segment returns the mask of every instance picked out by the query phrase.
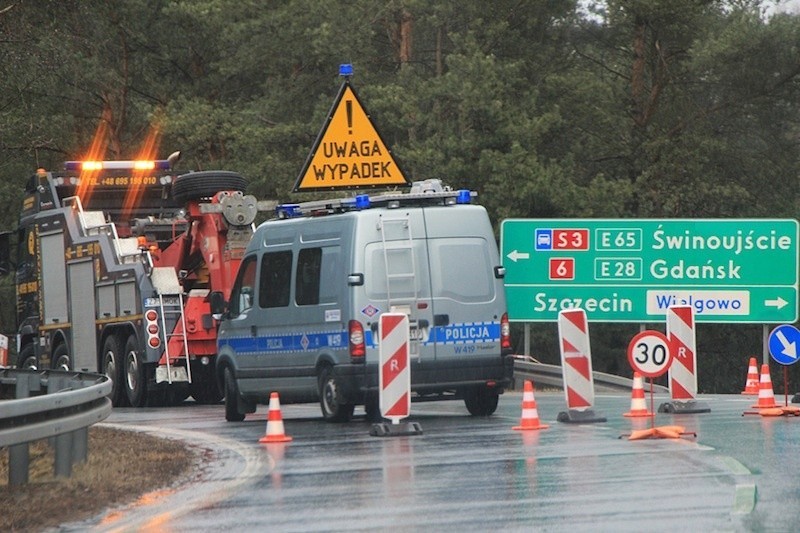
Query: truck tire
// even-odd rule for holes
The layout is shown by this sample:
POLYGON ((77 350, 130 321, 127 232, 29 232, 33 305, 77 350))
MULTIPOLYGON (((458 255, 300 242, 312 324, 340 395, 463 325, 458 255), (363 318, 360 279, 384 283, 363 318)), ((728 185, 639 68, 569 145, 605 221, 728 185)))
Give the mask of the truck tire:
POLYGON ((51 360, 52 362, 52 368, 56 370, 70 371, 72 365, 70 355, 66 343, 62 341, 54 349, 51 360))
POLYGON ((214 368, 213 363, 206 365, 198 364, 193 364, 191 368, 192 374, 192 382, 189 388, 191 395, 198 404, 209 405, 217 404, 223 399, 223 394, 219 389, 214 376, 214 368))
POLYGON ((239 408, 239 393, 233 373, 230 367, 226 367, 224 370, 224 385, 225 407, 225 415, 226 421, 233 422, 242 422, 245 418, 245 413, 241 412, 239 408))
POLYGON ((247 184, 247 180, 237 173, 228 171, 200 171, 184 174, 176 177, 172 185, 172 198, 179 203, 210 197, 220 191, 245 191, 247 184))
POLYGON ((345 422, 349 420, 353 413, 355 405, 352 403, 341 403, 339 387, 331 366, 326 365, 321 368, 318 379, 320 403, 321 408, 324 419, 329 422, 345 422))
POLYGON ((471 415, 476 416, 490 416, 496 411, 499 400, 499 394, 494 390, 487 387, 476 387, 465 390, 464 394, 464 401, 467 408, 471 415))
POLYGON ((124 351, 124 377, 123 381, 126 395, 131 406, 136 407, 142 407, 146 405, 147 395, 147 384, 145 367, 138 352, 138 345, 136 336, 132 334, 126 340, 124 351))
POLYGON ((112 389, 108 397, 111 399, 113 407, 122 407, 127 405, 127 398, 123 384, 124 378, 122 358, 123 354, 120 339, 115 335, 111 334, 106 337, 103 345, 102 360, 102 370, 112 383, 112 389))
POLYGON ((19 369, 27 369, 38 370, 38 360, 35 355, 33 343, 27 343, 20 351, 18 355, 16 367, 19 369))

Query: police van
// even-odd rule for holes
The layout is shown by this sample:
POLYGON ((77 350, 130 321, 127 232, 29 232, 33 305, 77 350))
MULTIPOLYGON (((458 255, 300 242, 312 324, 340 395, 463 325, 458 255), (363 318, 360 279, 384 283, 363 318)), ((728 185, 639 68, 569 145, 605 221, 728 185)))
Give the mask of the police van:
POLYGON ((240 421, 260 403, 267 403, 271 392, 278 392, 283 403, 319 401, 326 421, 347 421, 357 406, 364 405, 369 420, 378 417, 379 316, 386 311, 407 313, 410 327, 411 392, 414 401, 461 397, 471 415, 486 416, 496 411, 499 395, 510 385, 513 365, 501 261, 486 209, 472 203, 475 193, 443 187, 437 179, 414 183, 409 193, 389 193, 277 206, 275 218, 259 225, 246 251, 227 304, 219 293, 212 295, 212 308, 222 316, 218 337, 217 377, 224 391, 226 420, 240 421))

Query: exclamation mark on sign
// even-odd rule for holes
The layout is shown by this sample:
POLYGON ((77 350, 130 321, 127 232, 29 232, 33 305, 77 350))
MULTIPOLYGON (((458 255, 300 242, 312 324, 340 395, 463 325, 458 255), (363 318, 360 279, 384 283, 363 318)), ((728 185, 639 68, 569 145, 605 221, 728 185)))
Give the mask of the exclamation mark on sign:
POLYGON ((344 103, 346 103, 346 111, 348 127, 348 133, 351 134, 353 133, 352 126, 352 101, 348 100, 344 103))

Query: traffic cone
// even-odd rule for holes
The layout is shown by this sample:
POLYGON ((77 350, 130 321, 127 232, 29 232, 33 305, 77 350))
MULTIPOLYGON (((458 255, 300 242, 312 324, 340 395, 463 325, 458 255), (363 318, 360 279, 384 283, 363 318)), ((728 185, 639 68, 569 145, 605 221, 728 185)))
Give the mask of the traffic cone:
POLYGON ((512 428, 514 430, 533 430, 546 429, 550 425, 541 424, 539 419, 538 412, 534 395, 534 389, 532 381, 526 380, 524 384, 522 407, 522 413, 520 425, 512 428))
POLYGON ((757 395, 759 392, 759 379, 756 360, 755 356, 749 359, 748 371, 745 389, 740 393, 743 395, 757 395))
POLYGON ((639 372, 634 372, 632 392, 630 412, 624 413, 624 417, 650 417, 654 414, 648 410, 646 402, 643 384, 643 378, 639 372))
POLYGON ((759 383, 758 402, 750 407, 761 409, 766 408, 773 408, 778 407, 775 401, 769 369, 769 364, 762 364, 761 369, 761 377, 759 383))
POLYGON ((284 427, 280 407, 279 396, 277 392, 272 392, 270 396, 269 409, 266 430, 266 434, 258 442, 265 443, 288 442, 293 439, 284 433, 284 427))

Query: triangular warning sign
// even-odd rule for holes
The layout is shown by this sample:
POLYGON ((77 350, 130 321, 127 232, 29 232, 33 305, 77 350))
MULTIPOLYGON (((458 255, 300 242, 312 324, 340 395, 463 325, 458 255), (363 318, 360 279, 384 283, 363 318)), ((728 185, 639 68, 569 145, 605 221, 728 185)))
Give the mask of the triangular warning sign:
POLYGON ((293 192, 328 190, 403 186, 409 184, 391 153, 382 139, 349 82, 345 81, 340 89, 339 94, 294 186, 293 192))

